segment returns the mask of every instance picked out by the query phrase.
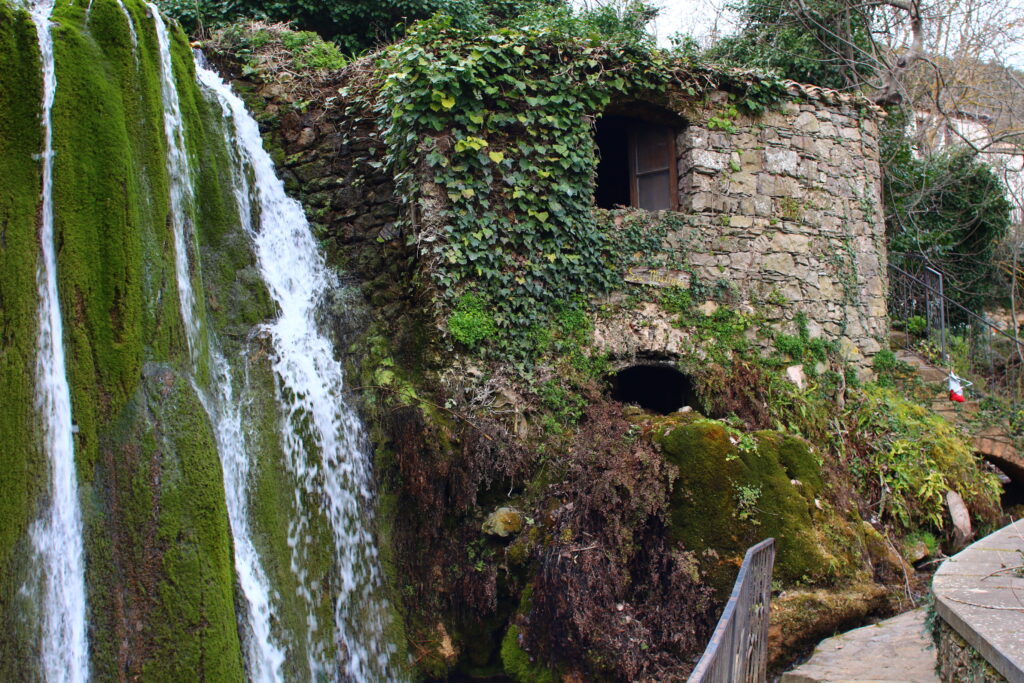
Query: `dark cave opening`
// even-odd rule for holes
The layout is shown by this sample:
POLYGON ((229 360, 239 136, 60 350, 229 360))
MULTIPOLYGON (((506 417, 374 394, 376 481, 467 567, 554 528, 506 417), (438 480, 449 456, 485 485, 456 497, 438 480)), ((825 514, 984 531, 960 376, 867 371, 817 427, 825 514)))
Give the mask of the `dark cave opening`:
POLYGON ((1020 510, 1024 505, 1024 485, 1020 481, 1010 477, 1002 469, 997 466, 993 466, 1000 481, 1002 488, 1000 499, 1000 503, 1003 510, 1008 512, 1012 509, 1020 510))
POLYGON ((644 409, 664 415, 674 412, 685 406, 698 408, 697 397, 692 381, 688 376, 669 365, 652 364, 630 366, 619 371, 611 378, 612 398, 617 401, 637 405, 644 409))

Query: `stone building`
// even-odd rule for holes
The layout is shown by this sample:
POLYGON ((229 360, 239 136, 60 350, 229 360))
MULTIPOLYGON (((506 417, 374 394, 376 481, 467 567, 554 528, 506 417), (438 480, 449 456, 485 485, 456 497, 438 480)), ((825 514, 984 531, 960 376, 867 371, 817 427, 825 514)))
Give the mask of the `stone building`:
MULTIPOLYGON (((779 110, 755 118, 739 115, 727 120, 718 118, 730 95, 719 91, 703 102, 675 99, 673 119, 653 119, 649 104, 617 105, 613 126, 633 130, 671 130, 672 181, 676 191, 664 199, 639 198, 655 208, 673 208, 686 216, 686 227, 668 234, 665 252, 680 254, 688 268, 633 271, 631 280, 660 286, 689 285, 692 277, 729 284, 744 307, 765 303, 769 319, 782 328, 799 312, 807 316, 809 335, 837 339, 852 362, 860 364, 883 347, 888 333, 886 306, 886 258, 876 119, 881 113, 872 106, 823 89, 790 84, 794 99, 779 110)), ((659 321, 653 308, 642 326, 630 320, 628 326, 644 330, 641 340, 621 333, 621 320, 606 326, 606 346, 615 353, 658 352, 675 353, 686 347, 685 333, 659 321)), ((606 135, 604 118, 596 126, 603 161, 598 171, 598 202, 613 195, 604 185, 624 181, 604 166, 608 158, 621 159, 622 154, 604 147, 622 136, 606 135)), ((643 148, 628 157, 652 156, 643 148)), ((644 140, 626 135, 636 148, 644 140)), ((632 203, 643 208, 634 189, 632 203)))
MULTIPOLYGON (((758 309, 774 329, 794 334, 794 317, 805 316, 809 335, 836 341, 851 363, 863 369, 888 340, 885 230, 882 210, 877 121, 884 113, 865 99, 789 82, 790 101, 757 117, 739 113, 725 90, 694 97, 673 91, 660 102, 615 102, 595 124, 595 140, 602 158, 596 173, 595 196, 598 207, 624 206, 677 212, 676 226, 666 236, 662 257, 679 267, 634 268, 626 279, 656 287, 689 286, 695 278, 729 290, 731 304, 742 310, 758 309)), ((396 226, 402 207, 383 164, 384 145, 377 120, 341 107, 312 105, 302 114, 289 106, 287 89, 272 84, 261 86, 270 114, 282 113, 285 160, 314 220, 330 227, 333 239, 347 251, 340 257, 352 273, 371 281, 385 273, 407 241, 396 226)), ((672 360, 692 347, 685 330, 676 329, 656 306, 642 306, 599 324, 595 342, 616 357, 672 360)), ((398 273, 390 273, 380 284, 395 283, 398 273)))

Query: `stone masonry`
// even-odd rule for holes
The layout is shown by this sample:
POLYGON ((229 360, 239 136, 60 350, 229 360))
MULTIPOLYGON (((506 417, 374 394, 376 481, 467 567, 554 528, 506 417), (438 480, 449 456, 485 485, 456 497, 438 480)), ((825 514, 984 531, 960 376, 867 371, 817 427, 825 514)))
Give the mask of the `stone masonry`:
MULTIPOLYGON (((686 253, 690 272, 708 283, 726 281, 736 290, 745 305, 777 304, 764 307, 773 323, 783 328, 800 311, 807 316, 810 335, 838 339, 847 357, 860 366, 884 346, 888 335, 886 253, 875 113, 864 106, 861 112, 849 102, 828 103, 806 95, 757 118, 737 115, 730 131, 713 130, 709 122, 715 116, 718 129, 729 95, 720 91, 701 104, 684 102, 675 108, 689 124, 677 134, 679 204, 690 228, 668 236, 666 251, 686 253)), ((679 285, 678 274, 646 272, 641 281, 679 285)))
MULTIPOLYGON (((686 120, 677 137, 679 207, 687 226, 669 235, 664 250, 683 255, 688 270, 635 272, 629 279, 654 285, 687 285, 693 275, 708 283, 728 282, 743 308, 760 307, 775 326, 793 334, 792 318, 800 312, 807 316, 810 335, 836 339, 851 362, 863 368, 887 340, 888 326, 885 304, 887 282, 876 112, 816 88, 808 94, 805 87, 780 109, 755 117, 735 115, 728 131, 718 129, 730 95, 719 91, 701 99, 673 95, 671 108, 686 120)), ((413 256, 396 227, 401 206, 382 163, 384 145, 370 112, 354 112, 314 96, 303 113, 291 106, 294 95, 278 85, 264 85, 258 89, 265 113, 283 148, 282 171, 293 178, 313 222, 327 227, 328 246, 373 297, 375 289, 392 287, 412 276, 407 269, 413 256)), ((669 330, 662 341, 625 340, 629 353, 672 354, 676 330, 669 330)), ((345 78, 323 85, 324 93, 337 93, 345 78)), ((667 321, 654 321, 644 327, 671 327, 667 321)))

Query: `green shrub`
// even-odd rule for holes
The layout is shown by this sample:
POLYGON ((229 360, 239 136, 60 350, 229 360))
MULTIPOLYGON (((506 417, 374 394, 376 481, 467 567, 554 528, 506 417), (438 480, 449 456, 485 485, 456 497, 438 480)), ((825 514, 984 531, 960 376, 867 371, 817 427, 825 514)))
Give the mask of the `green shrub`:
POLYGON ((453 311, 448 319, 448 328, 453 337, 460 343, 470 348, 476 347, 481 341, 493 337, 496 333, 496 327, 493 317, 487 312, 485 300, 478 295, 469 293, 462 296, 457 300, 453 311))
POLYGON ((906 324, 906 329, 908 333, 914 336, 919 337, 923 336, 927 328, 927 320, 924 316, 916 315, 907 319, 906 324))
POLYGON ((858 485, 868 499, 881 481, 882 491, 878 492, 879 514, 896 522, 904 529, 915 529, 922 526, 941 531, 945 524, 945 493, 950 490, 957 491, 977 515, 998 510, 1000 486, 996 476, 983 470, 970 442, 957 428, 935 413, 907 400, 890 389, 876 386, 865 388, 855 416, 857 435, 865 445, 859 460, 851 465, 858 477, 858 485))

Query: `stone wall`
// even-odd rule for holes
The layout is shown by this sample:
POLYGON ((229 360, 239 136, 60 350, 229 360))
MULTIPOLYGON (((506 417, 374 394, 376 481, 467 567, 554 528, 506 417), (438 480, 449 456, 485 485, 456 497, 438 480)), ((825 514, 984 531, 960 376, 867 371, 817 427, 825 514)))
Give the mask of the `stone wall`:
POLYGON ((861 112, 848 103, 828 104, 805 97, 756 118, 739 115, 724 125, 721 116, 728 103, 727 93, 716 93, 706 102, 675 105, 688 124, 677 136, 680 211, 686 215, 687 227, 669 234, 665 251, 688 264, 684 270, 633 272, 633 280, 651 284, 688 286, 693 275, 708 283, 728 283, 744 306, 759 306, 773 324, 792 334, 792 320, 800 311, 807 316, 810 335, 839 340, 844 353, 854 364, 862 365, 886 344, 888 334, 886 254, 875 112, 861 112), (730 125, 733 131, 712 130, 730 125))
POLYGON ((942 682, 955 682, 968 681, 972 683, 1004 683, 1008 680, 999 673, 968 643, 951 627, 937 616, 936 629, 937 672, 942 682))

